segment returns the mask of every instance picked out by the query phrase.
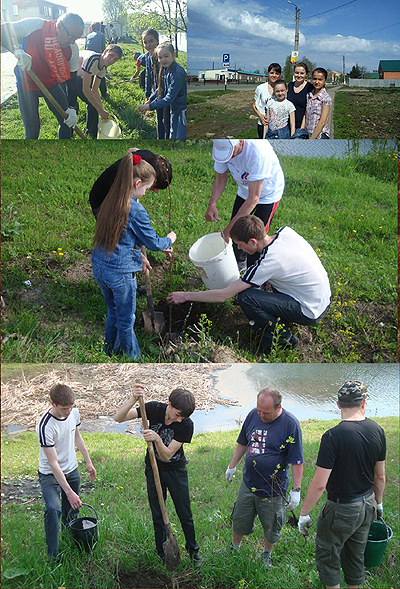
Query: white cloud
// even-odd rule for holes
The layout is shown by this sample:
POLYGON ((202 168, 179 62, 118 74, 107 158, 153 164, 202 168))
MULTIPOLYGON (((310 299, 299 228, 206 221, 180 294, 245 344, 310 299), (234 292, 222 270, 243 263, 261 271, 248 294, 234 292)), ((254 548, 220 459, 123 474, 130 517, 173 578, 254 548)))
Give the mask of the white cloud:
POLYGON ((393 55, 398 55, 400 51, 400 44, 395 42, 373 41, 350 36, 346 37, 339 35, 334 36, 327 36, 316 38, 314 38, 307 43, 307 49, 318 51, 322 51, 325 53, 336 53, 340 52, 347 53, 383 53, 393 55))

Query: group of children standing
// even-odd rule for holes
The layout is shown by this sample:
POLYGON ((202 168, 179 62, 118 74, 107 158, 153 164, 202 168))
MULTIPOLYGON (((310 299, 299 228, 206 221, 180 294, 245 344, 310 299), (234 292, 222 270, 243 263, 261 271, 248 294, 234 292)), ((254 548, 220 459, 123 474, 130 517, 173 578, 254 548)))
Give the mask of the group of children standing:
POLYGON ((314 69, 312 73, 312 83, 307 81, 308 73, 308 67, 306 63, 298 62, 294 69, 294 80, 288 84, 281 77, 281 66, 277 63, 270 64, 268 68, 268 81, 260 85, 256 88, 253 104, 253 108, 259 118, 258 123, 258 138, 277 139, 301 138, 320 139, 330 139, 330 131, 328 123, 329 111, 332 106, 332 100, 325 88, 327 77, 327 71, 320 67, 314 69))
POLYGON ((157 139, 178 139, 185 140, 187 135, 187 98, 186 75, 184 68, 177 63, 173 45, 168 42, 159 43, 159 33, 153 29, 148 29, 142 33, 142 39, 143 45, 147 52, 137 56, 136 64, 137 68, 130 81, 134 80, 139 73, 141 65, 145 67, 145 103, 139 106, 139 111, 143 114, 150 110, 156 110, 157 116, 157 139))

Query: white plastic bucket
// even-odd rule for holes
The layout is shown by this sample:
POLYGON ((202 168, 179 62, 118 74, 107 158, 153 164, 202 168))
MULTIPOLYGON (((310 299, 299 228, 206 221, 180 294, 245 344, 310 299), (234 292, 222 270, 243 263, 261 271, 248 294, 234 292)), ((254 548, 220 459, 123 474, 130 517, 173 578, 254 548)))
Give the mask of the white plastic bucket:
POLYGON ((99 121, 97 139, 118 139, 121 133, 121 130, 118 124, 118 120, 116 119, 117 123, 110 118, 106 119, 106 120, 102 119, 99 121))
POLYGON ((231 239, 227 244, 220 233, 212 233, 202 237, 193 244, 189 251, 189 260, 196 266, 199 271, 204 284, 209 289, 219 289, 224 288, 239 278, 239 272, 233 249, 231 239))

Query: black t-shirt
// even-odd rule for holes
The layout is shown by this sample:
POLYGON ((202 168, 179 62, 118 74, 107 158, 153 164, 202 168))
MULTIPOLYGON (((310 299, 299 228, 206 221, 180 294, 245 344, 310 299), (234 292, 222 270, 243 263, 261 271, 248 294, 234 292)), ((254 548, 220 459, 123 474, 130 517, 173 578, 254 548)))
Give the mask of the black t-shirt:
POLYGON ((322 437, 316 465, 328 469, 332 469, 327 485, 328 496, 335 498, 353 498, 367 493, 374 487, 374 469, 376 462, 385 460, 386 452, 386 442, 384 430, 375 422, 367 418, 360 421, 342 421, 336 426, 325 433, 322 437))
POLYGON ((302 120, 305 113, 307 97, 307 93, 311 92, 314 88, 313 84, 307 82, 303 90, 297 93, 294 90, 294 82, 289 82, 288 86, 287 99, 293 103, 296 107, 295 116, 295 128, 298 129, 301 127, 302 120))
MULTIPOLYGON (((107 195, 115 179, 122 158, 121 158, 106 169, 97 179, 93 185, 89 195, 89 201, 93 212, 96 216, 99 208, 107 195)), ((145 159, 150 155, 154 155, 152 151, 146 150, 137 150, 135 153, 145 159)))
MULTIPOLYGON (((160 437, 164 445, 168 447, 172 440, 183 443, 190 443, 193 435, 194 427, 193 421, 188 417, 183 419, 182 422, 175 422, 165 426, 165 414, 168 404, 155 401, 145 403, 146 412, 149 423, 149 428, 155 431, 160 437)), ((171 458, 168 462, 163 461, 158 455, 156 445, 153 443, 158 466, 160 470, 173 470, 186 464, 187 460, 184 454, 183 444, 171 458)), ((150 466, 150 461, 148 451, 145 459, 146 465, 150 466)), ((137 407, 138 417, 141 417, 140 407, 137 407)))

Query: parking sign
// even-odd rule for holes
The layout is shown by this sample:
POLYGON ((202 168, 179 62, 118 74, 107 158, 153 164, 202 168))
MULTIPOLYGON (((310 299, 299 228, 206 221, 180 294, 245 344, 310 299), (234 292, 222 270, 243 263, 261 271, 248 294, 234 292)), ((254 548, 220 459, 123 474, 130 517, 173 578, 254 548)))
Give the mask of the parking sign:
POLYGON ((223 54, 222 63, 223 61, 223 66, 227 67, 228 66, 230 65, 230 54, 223 54))

